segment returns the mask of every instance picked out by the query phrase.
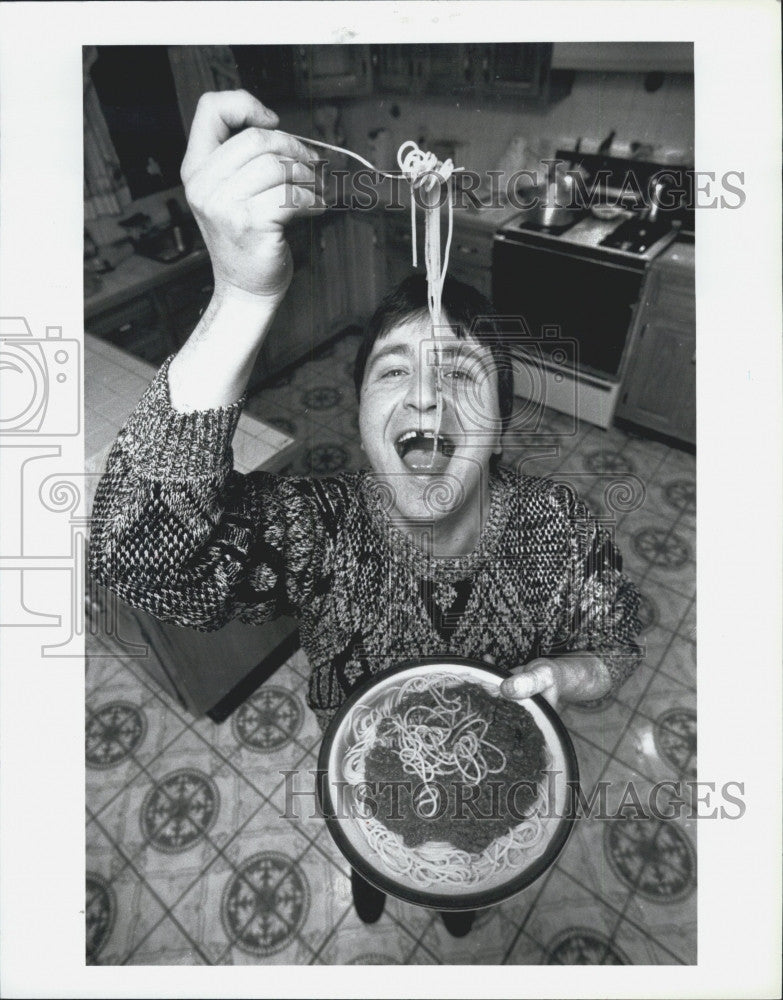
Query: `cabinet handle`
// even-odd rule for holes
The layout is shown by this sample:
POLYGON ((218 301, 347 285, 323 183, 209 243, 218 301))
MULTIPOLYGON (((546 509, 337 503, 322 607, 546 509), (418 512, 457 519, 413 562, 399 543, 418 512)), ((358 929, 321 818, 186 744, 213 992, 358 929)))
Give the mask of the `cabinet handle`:
POLYGON ((123 333, 127 333, 133 330, 133 322, 131 321, 120 326, 118 332, 123 333))
POLYGON ((477 253, 477 249, 478 248, 464 245, 459 245, 458 248, 459 252, 466 254, 473 254, 477 253))

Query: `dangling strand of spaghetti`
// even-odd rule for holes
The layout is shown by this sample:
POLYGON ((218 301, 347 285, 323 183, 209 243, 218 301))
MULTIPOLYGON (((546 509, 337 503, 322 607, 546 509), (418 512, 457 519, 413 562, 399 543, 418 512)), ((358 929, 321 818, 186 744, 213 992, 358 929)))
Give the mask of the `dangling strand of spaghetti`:
POLYGON ((436 345, 436 423, 430 468, 433 464, 437 450, 443 412, 442 356, 439 342, 442 319, 441 310, 442 293, 448 262, 453 226, 453 209, 450 180, 455 168, 449 158, 441 164, 432 152, 425 153, 411 140, 401 146, 398 152, 398 163, 402 172, 411 183, 411 215, 412 221, 413 267, 417 265, 415 206, 415 191, 420 188, 425 218, 424 254, 428 291, 428 307, 433 334, 436 345), (445 255, 441 261, 441 242, 440 221, 441 187, 446 184, 448 219, 448 232, 445 255))
POLYGON ((388 178, 404 177, 411 186, 412 263, 414 268, 418 266, 415 190, 422 188, 425 217, 425 264, 428 289, 428 306, 433 334, 436 345, 436 422, 430 468, 434 462, 437 451, 443 412, 442 357, 441 347, 437 342, 440 338, 442 292, 447 270, 453 230, 453 208, 451 182, 452 173, 464 169, 455 167, 451 159, 440 162, 433 152, 423 152, 412 139, 400 145, 397 156, 400 174, 380 170, 360 155, 341 147, 289 133, 293 137, 307 144, 347 155, 382 176, 388 178), (441 261, 440 196, 442 184, 446 184, 448 220, 448 230, 445 252, 441 261))

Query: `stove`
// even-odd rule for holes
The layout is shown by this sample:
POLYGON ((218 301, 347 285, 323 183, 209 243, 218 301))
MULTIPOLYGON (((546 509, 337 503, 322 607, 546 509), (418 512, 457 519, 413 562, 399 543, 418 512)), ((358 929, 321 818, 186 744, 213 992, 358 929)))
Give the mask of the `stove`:
MULTIPOLYGON (((522 352, 529 368, 515 382, 515 392, 529 399, 529 386, 538 385, 544 404, 607 428, 611 423, 625 370, 628 347, 649 264, 679 236, 682 216, 667 207, 677 201, 672 186, 676 170, 649 163, 558 151, 561 172, 557 190, 571 196, 568 201, 522 211, 495 234, 493 250, 493 301, 500 314, 518 321, 528 343, 522 352), (563 185, 564 169, 572 174, 569 184, 563 185), (537 377, 531 376, 530 364, 537 368, 537 377)), ((554 193, 555 181, 549 180, 548 193, 554 193)))

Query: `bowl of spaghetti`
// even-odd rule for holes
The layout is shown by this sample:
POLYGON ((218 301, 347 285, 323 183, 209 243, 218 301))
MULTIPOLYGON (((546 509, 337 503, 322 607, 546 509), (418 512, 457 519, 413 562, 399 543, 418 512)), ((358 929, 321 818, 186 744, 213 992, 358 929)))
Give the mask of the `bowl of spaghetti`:
POLYGON ((322 811, 333 839, 347 860, 362 876, 384 892, 413 903, 442 910, 464 910, 493 905, 525 889, 551 866, 567 841, 574 819, 578 767, 572 742, 556 711, 540 696, 515 702, 500 695, 499 688, 506 673, 492 666, 468 659, 443 657, 406 662, 375 677, 352 695, 336 714, 326 732, 320 749, 318 790, 322 811))

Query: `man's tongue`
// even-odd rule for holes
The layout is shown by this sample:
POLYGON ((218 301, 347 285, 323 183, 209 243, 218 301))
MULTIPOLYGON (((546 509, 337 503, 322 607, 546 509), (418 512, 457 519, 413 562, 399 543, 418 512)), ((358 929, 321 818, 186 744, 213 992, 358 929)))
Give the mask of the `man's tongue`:
MULTIPOLYGON (((433 438, 428 436, 418 436, 405 443, 401 450, 401 458, 405 466, 412 471, 419 472, 440 473, 444 471, 450 462, 450 455, 444 453, 442 441, 435 447, 433 438)), ((447 445, 445 449, 448 453, 450 450, 447 445)))

